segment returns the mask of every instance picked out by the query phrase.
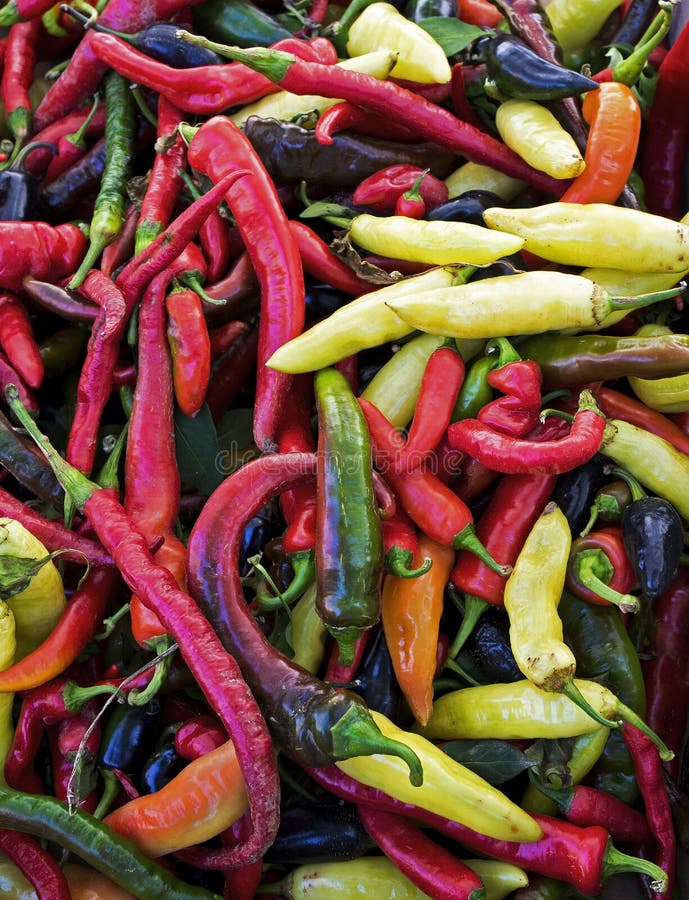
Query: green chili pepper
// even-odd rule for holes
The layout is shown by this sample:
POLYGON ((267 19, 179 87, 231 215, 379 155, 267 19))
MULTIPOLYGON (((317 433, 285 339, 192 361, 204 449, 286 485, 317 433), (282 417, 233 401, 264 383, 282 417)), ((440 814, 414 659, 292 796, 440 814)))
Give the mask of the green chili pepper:
POLYGON ((91 221, 89 235, 90 243, 89 248, 78 270, 69 283, 71 290, 79 287, 105 247, 112 242, 121 229, 124 222, 124 207, 126 196, 126 182, 133 157, 133 142, 135 131, 134 104, 128 81, 116 72, 110 70, 105 80, 105 99, 107 112, 105 132, 106 152, 106 164, 91 221))
POLYGON ((452 416, 452 422, 476 417, 480 409, 493 399, 494 392, 487 380, 488 374, 492 371, 514 361, 518 361, 522 358, 505 338, 496 338, 487 345, 485 354, 475 360, 467 372, 459 393, 452 416))
POLYGON ((267 46, 280 40, 293 37, 292 33, 281 26, 278 22, 257 6, 247 0, 206 0, 206 2, 193 7, 193 17, 194 29, 214 40, 242 47, 267 46))
POLYGON ((352 661, 356 637, 377 622, 380 615, 380 584, 383 562, 382 532, 376 507, 372 478, 372 455, 366 422, 354 395, 343 375, 334 368, 319 371, 315 378, 315 392, 319 422, 318 483, 319 507, 317 521, 316 560, 317 611, 339 644, 341 662, 346 664, 352 661))

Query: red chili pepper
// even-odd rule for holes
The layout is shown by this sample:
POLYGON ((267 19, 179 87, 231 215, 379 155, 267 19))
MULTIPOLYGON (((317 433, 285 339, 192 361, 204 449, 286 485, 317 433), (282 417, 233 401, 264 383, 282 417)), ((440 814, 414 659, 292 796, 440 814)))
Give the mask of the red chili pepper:
POLYGON ((344 263, 333 253, 328 244, 319 237, 315 232, 302 222, 290 219, 289 225, 299 250, 304 270, 319 280, 355 297, 372 290, 374 286, 360 278, 344 263))
POLYGON ((4 390, 9 384, 15 384, 21 395, 22 401, 34 414, 38 414, 38 404, 34 393, 25 383, 17 371, 8 361, 4 354, 0 353, 0 389, 4 390))
POLYGON ((42 382, 44 374, 44 367, 39 348, 33 334, 32 325, 25 307, 13 294, 0 293, 0 344, 10 363, 29 387, 38 388, 42 382))
MULTIPOLYGON (((53 783, 53 792, 57 798, 66 801, 73 801, 77 779, 74 775, 74 767, 78 756, 81 769, 92 767, 97 756, 101 737, 101 727, 95 717, 98 710, 95 701, 90 701, 74 718, 63 720, 49 730, 53 783)), ((93 813, 98 803, 98 794, 94 784, 90 791, 73 805, 78 808, 93 813)))
POLYGON ((464 548, 474 553, 503 574, 507 574, 508 570, 496 563, 487 552, 476 536, 471 512, 464 502, 434 475, 428 468, 421 467, 398 474, 391 463, 400 448, 399 443, 401 437, 389 420, 372 404, 360 396, 359 401, 370 431, 374 460, 376 465, 388 481, 405 511, 423 533, 440 544, 458 549, 464 548))
POLYGON ((265 362, 279 346, 302 332, 305 318, 304 285, 300 254, 275 187, 258 155, 241 130, 228 118, 216 117, 207 121, 195 134, 188 148, 189 163, 216 183, 230 168, 241 166, 251 171, 251 177, 237 182, 227 194, 226 199, 241 233, 261 286, 261 305, 254 414, 254 438, 261 451, 269 450, 275 446, 275 434, 291 381, 291 376, 266 368, 265 362))
POLYGON ((645 199, 650 212, 678 220, 682 214, 682 191, 684 163, 689 142, 689 121, 684 113, 689 103, 689 22, 682 28, 660 66, 652 104, 645 118, 641 173, 645 187, 645 199))
MULTIPOLYGON (((84 96, 92 95, 97 89, 101 78, 106 70, 106 65, 99 60, 94 51, 93 40, 100 35, 95 31, 87 30, 72 55, 66 68, 44 96, 34 113, 34 125, 37 130, 42 130, 77 107, 84 96)), ((110 28, 132 33, 153 23, 168 20, 181 10, 193 4, 198 0, 151 0, 143 4, 134 0, 113 0, 99 15, 99 23, 110 28)))
POLYGON ((244 301, 258 295, 258 282, 248 252, 244 249, 240 254, 227 275, 220 281, 206 288, 206 294, 214 300, 223 300, 226 307, 233 309, 244 301))
POLYGON ((477 418, 482 424, 512 437, 523 437, 538 425, 541 408, 541 393, 542 377, 539 365, 531 360, 517 360, 490 371, 487 376, 488 384, 505 395, 487 403, 477 414, 477 418))
POLYGON ((257 363, 258 331, 255 326, 243 322, 243 328, 230 347, 213 361, 206 397, 206 403, 213 419, 217 421, 228 408, 242 389, 257 363))
POLYGON ((419 176, 412 187, 399 196, 395 204, 394 213, 397 216, 401 216, 416 219, 422 219, 426 212, 426 203, 420 193, 420 186, 424 176, 419 176))
POLYGON ((577 538, 572 543, 566 578, 567 587, 581 599, 600 605, 615 604, 624 612, 637 612, 639 608, 639 601, 629 593, 636 583, 636 576, 625 549, 621 528, 612 526, 577 538))
POLYGON ((469 124, 458 119, 449 111, 402 87, 390 80, 384 81, 362 73, 298 59, 291 55, 263 48, 231 49, 208 42, 208 46, 232 58, 243 62, 265 74, 281 87, 298 95, 313 94, 350 101, 413 129, 419 139, 429 140, 455 152, 474 162, 491 166, 513 177, 522 179, 545 193, 558 197, 563 193, 563 185, 555 179, 534 170, 505 145, 490 135, 482 133, 469 124))
POLYGON ((642 860, 622 853, 612 846, 608 832, 600 826, 581 827, 549 816, 533 815, 544 833, 542 838, 531 843, 502 841, 475 832, 467 827, 393 798, 378 789, 366 786, 347 776, 335 766, 319 768, 305 768, 311 777, 320 785, 341 798, 359 804, 366 804, 374 808, 407 816, 431 827, 475 851, 523 867, 529 871, 562 880, 585 894, 596 896, 603 890, 603 880, 616 871, 633 871, 658 873, 658 868, 642 860))
POLYGON ((421 566, 414 569, 409 568, 418 552, 418 535, 415 525, 399 504, 393 515, 381 521, 382 529, 385 571, 398 577, 414 577, 427 571, 429 567, 429 561, 425 560, 421 566))
POLYGON ((16 291, 21 290, 23 278, 29 276, 39 280, 56 281, 74 272, 84 255, 86 248, 86 240, 80 229, 70 223, 53 226, 43 222, 11 222, 0 222, 0 288, 16 291))
POLYGON ((193 718, 181 725, 174 735, 174 749, 183 759, 191 761, 205 754, 227 742, 228 738, 226 733, 216 718, 206 715, 201 715, 193 718))
POLYGON ((448 431, 448 438, 453 446, 495 470, 507 474, 559 474, 570 470, 592 458, 600 447, 605 426, 605 419, 596 406, 589 392, 583 391, 580 397, 578 409, 569 432, 564 438, 550 441, 519 440, 482 425, 478 420, 465 419, 451 425, 448 431))
MULTIPOLYGON (((90 113, 90 109, 79 109, 66 115, 32 136, 32 143, 58 144, 62 138, 74 133, 82 126, 90 113)), ((39 146, 28 151, 24 161, 24 169, 31 174, 38 175, 46 170, 53 156, 52 150, 39 146)), ((85 136, 88 140, 100 138, 103 134, 105 122, 105 105, 100 105, 87 130, 85 136)))
POLYGON ((188 288, 172 290, 166 297, 165 306, 168 315, 167 334, 172 356, 172 375, 175 398, 180 409, 186 416, 193 416, 197 414, 204 402, 210 376, 211 360, 211 345, 201 300, 196 292, 188 288))
POLYGON ((137 254, 156 238, 169 224, 183 184, 182 173, 186 165, 186 146, 181 136, 177 132, 177 127, 184 119, 184 113, 163 95, 159 95, 158 103, 157 149, 140 209, 136 227, 135 252, 137 254))
MULTIPOLYGON (((97 130, 92 128, 92 124, 100 109, 98 94, 86 118, 75 131, 61 136, 57 143, 57 152, 53 155, 42 179, 45 186, 49 184, 81 159, 85 154, 88 148, 87 136, 97 130)), ((105 120, 105 111, 104 107, 99 118, 102 124, 97 137, 103 136, 105 120)))
POLYGON ((647 699, 646 720, 648 724, 675 753, 675 758, 664 765, 674 779, 679 771, 679 754, 683 739, 689 706, 689 667, 686 650, 689 633, 689 583, 687 567, 681 567, 669 587, 653 604, 654 627, 650 647, 644 648, 648 656, 642 662, 647 699))
POLYGON ((498 27, 503 20, 503 16, 499 9, 487 0, 458 0, 457 4, 458 8, 457 14, 459 19, 468 24, 485 27, 492 28, 498 27))
MULTIPOLYGON (((364 179, 356 188, 352 197, 354 204, 369 207, 378 212, 385 214, 391 214, 396 212, 396 205, 400 197, 412 189, 419 179, 418 191, 427 209, 431 209, 448 199, 449 194, 447 185, 425 170, 411 164, 396 164, 383 168, 364 179)), ((406 213, 396 213, 402 215, 406 213)))
POLYGON ((332 105, 319 116, 314 132, 318 142, 326 145, 333 143, 333 135, 338 132, 346 130, 351 130, 355 132, 402 142, 412 142, 416 140, 414 132, 411 128, 393 121, 381 120, 381 117, 347 101, 332 105))
POLYGON ((246 323, 241 320, 231 320, 210 331, 209 336, 212 359, 215 359, 230 348, 234 342, 244 331, 246 327, 246 323))
POLYGON ((632 756, 638 787, 644 802, 645 817, 656 844, 654 860, 667 874, 667 885, 665 890, 657 892, 658 897, 667 900, 673 897, 676 865, 676 837, 669 798, 663 777, 663 767, 657 748, 645 734, 629 722, 625 722, 621 730, 623 739, 632 756))
POLYGON ((104 248, 101 257, 100 268, 104 275, 111 277, 115 271, 134 255, 136 230, 139 217, 139 211, 136 205, 132 203, 129 206, 125 215, 124 223, 120 231, 113 241, 104 248))
POLYGON ((40 18, 16 23, 10 27, 0 86, 0 94, 4 108, 6 122, 17 143, 22 143, 30 132, 33 106, 29 92, 34 78, 34 70, 36 59, 35 46, 41 26, 40 18))
POLYGON ((562 202, 585 203, 616 203, 629 177, 636 158, 641 128, 641 111, 638 101, 629 87, 618 82, 608 82, 600 85, 599 89, 590 91, 585 95, 582 107, 583 117, 589 125, 589 132, 584 159, 586 164, 584 171, 575 179, 562 196, 562 202))
POLYGON ((468 122, 480 131, 484 131, 485 127, 477 113, 468 98, 467 91, 467 77, 471 74, 467 72, 467 68, 461 62, 453 65, 451 71, 452 106, 458 118, 468 122))
MULTIPOLYGON (((294 379, 287 403, 281 417, 277 434, 278 453, 315 452, 316 440, 311 425, 311 415, 313 391, 311 378, 304 376, 294 379)), ((283 550, 290 555, 314 551, 316 536, 316 514, 317 502, 315 485, 307 484, 281 494, 280 503, 287 527, 282 539, 283 550)))
POLYGON ((29 835, 5 829, 0 829, 0 849, 19 869, 33 887, 37 900, 71 900, 72 896, 68 883, 57 861, 39 842, 29 835))
POLYGON ((669 418, 645 405, 638 400, 603 385, 596 390, 596 397, 602 411, 610 418, 619 418, 665 439, 681 452, 689 454, 689 436, 669 418))
POLYGON ((477 874, 452 853, 437 843, 404 816, 380 810, 361 804, 357 806, 363 825, 380 848, 418 889, 437 900, 471 900, 484 894, 483 883, 477 874))

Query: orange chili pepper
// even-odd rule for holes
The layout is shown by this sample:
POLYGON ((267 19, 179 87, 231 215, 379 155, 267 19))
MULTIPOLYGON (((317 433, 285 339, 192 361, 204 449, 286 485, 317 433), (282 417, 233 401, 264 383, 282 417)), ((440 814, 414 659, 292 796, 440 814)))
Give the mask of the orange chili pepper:
POLYGON ((582 106, 583 115, 590 128, 584 159, 586 166, 582 173, 574 180, 561 199, 566 202, 615 204, 632 170, 638 147, 641 125, 641 112, 639 104, 631 89, 620 82, 603 82, 599 88, 586 94, 582 106))
POLYGON ((225 831, 249 809, 245 784, 232 741, 227 742, 191 762, 174 778, 158 791, 127 802, 106 817, 103 822, 131 841, 150 857, 155 858, 205 841, 225 831))
POLYGON ((458 18, 467 24, 471 24, 479 26, 496 27, 503 21, 503 14, 488 0, 458 0, 458 18))
POLYGON ((420 566, 427 557, 433 561, 428 571, 414 578, 405 578, 387 574, 383 583, 381 602, 381 617, 387 645, 391 656, 396 677, 413 714, 422 725, 428 721, 432 712, 433 696, 432 683, 436 668, 439 623, 443 608, 443 595, 456 556, 453 550, 434 541, 425 535, 420 533, 418 549, 413 562, 414 567, 420 566))
POLYGON ((134 895, 120 887, 104 875, 89 867, 71 862, 66 864, 63 870, 70 889, 72 900, 134 900, 134 895))

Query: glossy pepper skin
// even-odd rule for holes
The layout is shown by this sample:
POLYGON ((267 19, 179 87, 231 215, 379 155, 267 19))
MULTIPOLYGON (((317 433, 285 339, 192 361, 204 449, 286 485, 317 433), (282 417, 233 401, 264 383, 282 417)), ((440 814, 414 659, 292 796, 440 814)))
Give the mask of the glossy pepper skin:
POLYGON ((376 845, 364 827, 356 810, 351 804, 335 803, 301 804, 288 806, 282 810, 280 825, 275 841, 266 853, 265 862, 270 863, 292 865, 309 864, 358 858, 376 845))
POLYGON ((573 96, 599 87, 592 79, 545 59, 532 50, 524 41, 514 35, 499 33, 491 37, 481 38, 475 43, 472 55, 486 62, 488 74, 501 94, 507 97, 528 100, 555 100, 573 96))
POLYGON ((314 381, 319 428, 317 495, 319 499, 317 511, 316 554, 317 611, 338 643, 342 662, 350 661, 357 634, 375 624, 380 616, 380 582, 382 573, 383 551, 381 527, 375 503, 372 479, 372 455, 365 419, 344 376, 334 368, 318 371, 314 381))
POLYGON ((675 574, 684 548, 684 534, 682 522, 674 506, 666 500, 658 497, 643 497, 635 500, 623 511, 621 521, 624 543, 637 576, 643 594, 650 598, 658 597, 666 590, 675 574))

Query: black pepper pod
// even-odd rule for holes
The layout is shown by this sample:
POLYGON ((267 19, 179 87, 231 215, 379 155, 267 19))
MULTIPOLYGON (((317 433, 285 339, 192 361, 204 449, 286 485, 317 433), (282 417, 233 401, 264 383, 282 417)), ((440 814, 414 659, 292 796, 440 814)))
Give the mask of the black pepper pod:
POLYGON ((280 824, 275 840, 264 857, 266 863, 293 865, 298 864, 315 864, 332 860, 346 860, 358 858, 375 845, 362 823, 355 807, 350 804, 341 803, 329 804, 306 804, 282 808, 280 824))
POLYGON ((404 707, 403 696, 396 679, 390 655, 382 628, 378 628, 367 640, 366 648, 355 678, 350 687, 363 698, 368 707, 395 721, 399 721, 404 707))
POLYGON ((562 99, 597 89, 599 85, 592 79, 540 56, 517 36, 505 33, 498 33, 489 37, 480 37, 471 45, 470 62, 485 62, 489 79, 503 97, 541 101, 562 99))
POLYGON ((606 462, 601 456, 594 456, 591 460, 558 477, 552 497, 567 519, 573 536, 581 534, 589 519, 591 507, 596 493, 608 480, 604 470, 606 462))
POLYGON ((155 697, 144 706, 120 705, 110 717, 104 731, 101 744, 100 761, 105 767, 121 770, 128 774, 138 772, 146 759, 152 752, 160 731, 158 715, 160 708, 159 701, 155 697))
POLYGON ((21 168, 23 159, 32 151, 40 147, 49 149, 54 153, 58 151, 55 144, 40 141, 25 145, 9 166, 0 170, 0 221, 35 221, 43 218, 43 209, 41 201, 41 188, 40 181, 35 176, 21 168))
POLYGON ((485 227, 483 212, 492 206, 502 206, 504 202, 498 195, 492 192, 478 189, 466 191, 436 206, 426 214, 425 218, 431 221, 453 221, 464 222, 485 227))
POLYGON ((523 675, 519 669, 512 653, 509 637, 509 624, 506 614, 500 608, 488 607, 482 615, 467 640, 463 651, 469 656, 474 672, 488 683, 511 683, 523 679, 523 675))
POLYGON ((142 794, 150 794, 158 791, 171 781, 184 767, 186 763, 179 755, 170 741, 162 745, 150 755, 144 764, 137 780, 138 786, 142 794))

